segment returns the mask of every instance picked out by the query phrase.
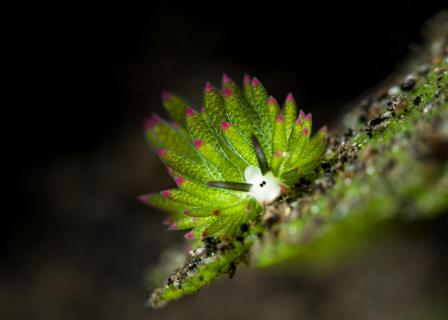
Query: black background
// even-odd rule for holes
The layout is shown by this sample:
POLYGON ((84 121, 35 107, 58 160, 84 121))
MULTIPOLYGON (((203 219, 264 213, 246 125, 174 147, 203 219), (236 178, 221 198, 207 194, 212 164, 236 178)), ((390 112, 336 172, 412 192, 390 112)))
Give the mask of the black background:
POLYGON ((104 138, 117 133, 117 123, 143 105, 147 111, 161 109, 151 101, 158 99, 161 88, 169 88, 191 98, 194 103, 199 104, 202 87, 206 80, 218 82, 223 71, 241 81, 243 71, 256 74, 279 100, 290 90, 297 94, 300 103, 308 108, 319 108, 334 115, 335 108, 352 99, 390 74, 410 50, 411 45, 421 40, 420 30, 425 21, 443 7, 443 1, 419 5, 411 1, 393 1, 388 4, 369 2, 345 7, 317 3, 313 6, 285 4, 281 5, 258 4, 253 7, 229 2, 198 5, 151 4, 144 6, 121 3, 104 5, 48 7, 48 12, 38 12, 40 18, 26 30, 29 42, 23 54, 32 69, 21 77, 35 96, 34 106, 26 106, 25 125, 36 133, 43 144, 31 146, 41 154, 88 152, 104 138), (190 82, 198 82, 190 93, 184 89, 190 82), (210 74, 207 79, 196 79, 199 72, 210 74))
POLYGON ((13 121, 6 119, 7 140, 12 142, 13 170, 5 169, 14 179, 13 186, 14 196, 6 199, 8 209, 2 223, 4 227, 1 275, 4 281, 0 289, 10 302, 4 310, 24 316, 34 314, 37 318, 58 318, 68 310, 73 318, 119 318, 127 313, 122 308, 129 307, 137 315, 147 294, 142 283, 145 266, 156 264, 161 249, 183 236, 166 232, 161 225, 163 214, 138 205, 136 195, 169 187, 171 183, 156 158, 145 145, 141 127, 144 118, 154 111, 163 114, 159 92, 166 87, 186 97, 196 106, 200 105, 203 86, 208 79, 218 86, 223 71, 240 82, 245 72, 256 75, 280 102, 291 90, 302 108, 313 113, 318 125, 335 123, 344 105, 379 83, 399 67, 415 45, 421 42, 421 28, 427 20, 443 7, 445 1, 418 3, 406 0, 385 4, 375 2, 330 6, 320 2, 297 4, 261 4, 210 2, 202 5, 159 3, 136 5, 126 2, 111 4, 41 5, 27 8, 10 33, 15 51, 12 82, 19 85, 13 121), (109 311, 116 298, 107 295, 114 291, 125 302, 109 311), (36 297, 43 291, 46 298, 36 303, 36 297), (64 289, 53 289, 62 282, 64 289))

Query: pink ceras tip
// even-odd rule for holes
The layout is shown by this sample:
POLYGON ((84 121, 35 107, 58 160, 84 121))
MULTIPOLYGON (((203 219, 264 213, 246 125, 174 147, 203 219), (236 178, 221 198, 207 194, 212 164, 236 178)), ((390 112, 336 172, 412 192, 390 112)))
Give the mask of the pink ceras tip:
POLYGON ((228 84, 232 82, 233 82, 231 78, 225 73, 223 73, 222 80, 222 81, 224 84, 228 84))
POLYGON ((252 80, 251 76, 249 74, 245 74, 244 76, 244 80, 243 81, 245 86, 249 86, 251 84, 252 80))
POLYGON ((268 104, 271 105, 277 104, 277 103, 276 99, 272 96, 271 95, 268 99, 268 104))
POLYGON ((177 230, 177 226, 174 222, 173 224, 169 225, 168 230, 177 230))
POLYGON ((168 190, 164 190, 166 191, 162 191, 161 193, 163 197, 168 198, 170 197, 170 191, 168 190))
POLYGON ((207 92, 209 92, 213 90, 214 88, 214 86, 209 82, 207 82, 205 86, 205 87, 204 91, 207 92))
POLYGON ((326 133, 327 131, 328 133, 328 130, 327 126, 324 126, 319 130, 326 133))
POLYGON ((162 148, 161 147, 158 151, 158 155, 161 157, 164 157, 166 155, 167 151, 166 149, 162 148))
POLYGON ((204 143, 202 140, 198 139, 194 141, 194 144, 195 148, 199 149, 204 143))
POLYGON ((224 94, 226 97, 230 97, 232 94, 232 90, 229 88, 225 88, 224 90, 224 94))
POLYGON ((164 225, 171 225, 172 223, 172 221, 170 217, 168 217, 164 219, 162 223, 164 225))
POLYGON ((189 232, 184 235, 185 238, 190 240, 194 239, 194 235, 192 231, 189 232))
POLYGON ((261 84, 259 80, 255 77, 252 79, 252 86, 256 87, 260 85, 261 84))
POLYGON ((299 119, 303 119, 305 117, 305 113, 301 110, 300 109, 299 115, 299 119))
POLYGON ((177 186, 181 186, 185 181, 185 178, 180 176, 175 178, 175 182, 177 186))
POLYGON ((161 120, 158 116, 154 114, 154 115, 150 117, 145 119, 144 122, 144 128, 145 130, 149 130, 153 128, 161 122, 161 120))
POLYGON ((304 128, 303 131, 303 135, 308 136, 309 131, 308 128, 304 128))
POLYGON ((144 204, 147 204, 149 199, 149 195, 140 195, 138 198, 139 201, 144 204))
POLYGON ((281 114, 279 114, 276 119, 278 123, 279 122, 283 122, 284 120, 284 116, 281 114))
POLYGON ((193 115, 194 114, 194 110, 191 108, 186 108, 186 116, 189 117, 193 115))
POLYGON ((288 103, 294 102, 294 98, 292 93, 288 93, 286 100, 286 102, 290 102, 288 103))
POLYGON ((169 100, 170 98, 171 100, 172 94, 170 91, 166 90, 162 90, 161 97, 162 95, 162 100, 165 101, 169 100))
POLYGON ((312 115, 313 114, 309 113, 305 116, 305 120, 307 121, 311 121, 312 119, 312 115))
POLYGON ((221 124, 221 128, 224 130, 226 130, 230 127, 230 123, 226 122, 224 122, 221 124))

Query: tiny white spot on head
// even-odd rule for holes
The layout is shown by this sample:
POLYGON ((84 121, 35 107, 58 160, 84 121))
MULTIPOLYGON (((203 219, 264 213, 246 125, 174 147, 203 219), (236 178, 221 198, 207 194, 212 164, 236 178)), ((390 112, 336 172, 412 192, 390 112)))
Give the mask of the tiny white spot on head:
POLYGON ((267 174, 263 176, 260 169, 254 166, 248 166, 245 170, 245 182, 253 185, 249 192, 249 194, 260 202, 264 204, 268 204, 273 202, 276 198, 280 196, 281 192, 280 182, 273 176, 271 172, 265 173, 267 174))

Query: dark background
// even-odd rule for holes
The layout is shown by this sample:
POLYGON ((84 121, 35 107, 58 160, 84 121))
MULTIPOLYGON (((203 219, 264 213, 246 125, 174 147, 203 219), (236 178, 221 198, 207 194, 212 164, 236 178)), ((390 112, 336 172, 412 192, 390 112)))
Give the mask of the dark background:
MULTIPOLYGON (((293 5, 275 3, 246 5, 242 3, 210 2, 201 6, 158 3, 135 5, 128 2, 105 4, 42 5, 27 8, 11 30, 15 58, 13 82, 19 84, 13 118, 5 119, 6 140, 13 142, 10 153, 13 166, 4 167, 7 175, 13 175, 13 197, 7 196, 3 222, 0 280, 0 318, 8 319, 125 319, 160 316, 179 318, 180 313, 187 317, 210 316, 219 317, 226 303, 211 305, 233 294, 234 284, 243 297, 256 293, 263 296, 269 312, 250 301, 234 317, 255 316, 268 319, 298 303, 306 308, 308 300, 301 291, 291 291, 290 284, 277 285, 275 294, 268 294, 274 280, 270 276, 245 273, 231 282, 222 282, 207 295, 187 299, 164 310, 156 312, 142 308, 149 293, 144 280, 145 271, 157 263, 162 249, 181 241, 183 235, 166 231, 161 224, 163 214, 141 205, 136 201, 137 195, 167 188, 171 183, 161 164, 145 144, 142 128, 143 119, 154 111, 161 113, 160 90, 167 88, 185 96, 196 106, 200 105, 203 86, 208 79, 218 86, 223 71, 240 82, 245 71, 256 75, 280 102, 292 90, 301 107, 314 113, 318 125, 335 123, 345 105, 382 81, 402 64, 403 60, 422 39, 420 32, 424 22, 443 8, 444 1, 423 2, 399 1, 386 4, 371 2, 346 7, 330 7, 322 3, 293 5), (210 311, 201 310, 208 303, 210 311)), ((311 281, 308 288, 319 296, 320 287, 311 281)))

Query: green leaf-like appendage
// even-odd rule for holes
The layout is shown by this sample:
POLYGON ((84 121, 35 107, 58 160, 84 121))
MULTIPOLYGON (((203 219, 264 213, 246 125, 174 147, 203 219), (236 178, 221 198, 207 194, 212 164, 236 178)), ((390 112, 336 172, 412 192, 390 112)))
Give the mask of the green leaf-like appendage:
POLYGON ((169 229, 174 230, 192 229, 185 236, 190 239, 204 238, 215 235, 220 236, 234 236, 239 233, 243 224, 255 218, 263 212, 265 205, 270 204, 299 182, 300 178, 310 174, 319 165, 327 144, 327 134, 325 126, 311 138, 311 114, 298 113, 292 93, 288 95, 282 110, 275 99, 269 95, 259 80, 246 75, 243 90, 225 74, 221 91, 207 83, 204 90, 204 108, 197 112, 178 96, 165 92, 163 96, 164 106, 175 122, 168 123, 155 115, 146 121, 145 126, 147 140, 159 155, 177 184, 177 188, 141 197, 142 202, 166 211, 170 214, 169 229))

